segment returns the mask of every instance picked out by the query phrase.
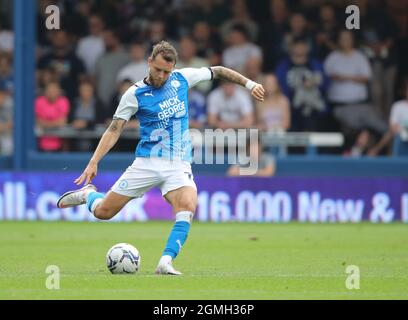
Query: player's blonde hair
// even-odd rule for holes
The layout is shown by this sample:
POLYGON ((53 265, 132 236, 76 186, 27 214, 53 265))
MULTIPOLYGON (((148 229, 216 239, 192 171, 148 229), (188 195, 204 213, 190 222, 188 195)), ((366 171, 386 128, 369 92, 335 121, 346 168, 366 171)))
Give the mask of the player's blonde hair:
POLYGON ((175 65, 178 59, 178 55, 176 49, 169 43, 165 41, 160 41, 160 42, 153 46, 153 49, 151 54, 151 58, 154 60, 159 53, 167 62, 174 62, 175 65))

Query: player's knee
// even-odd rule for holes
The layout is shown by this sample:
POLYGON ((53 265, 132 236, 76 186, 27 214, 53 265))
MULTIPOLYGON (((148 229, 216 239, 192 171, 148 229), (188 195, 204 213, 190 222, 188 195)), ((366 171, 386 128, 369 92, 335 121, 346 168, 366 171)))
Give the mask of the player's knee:
POLYGON ((108 220, 112 218, 115 214, 112 209, 102 205, 98 207, 97 207, 94 214, 95 217, 101 220, 108 220))
POLYGON ((179 207, 177 211, 188 211, 194 213, 195 213, 196 207, 197 207, 197 203, 196 199, 186 199, 184 200, 179 202, 178 207, 179 207))

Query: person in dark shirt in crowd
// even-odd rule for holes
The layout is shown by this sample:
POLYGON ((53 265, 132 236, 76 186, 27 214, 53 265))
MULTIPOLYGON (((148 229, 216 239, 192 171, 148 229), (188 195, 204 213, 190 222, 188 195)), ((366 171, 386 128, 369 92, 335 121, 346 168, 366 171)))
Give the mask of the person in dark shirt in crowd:
POLYGON ((324 97, 326 89, 328 85, 328 79, 324 72, 322 63, 316 59, 309 57, 309 47, 307 42, 302 39, 296 39, 291 47, 290 58, 281 61, 276 70, 276 74, 283 92, 290 99, 292 118, 291 131, 320 131, 320 126, 319 122, 327 110, 324 97))
POLYGON ((78 84, 85 74, 85 68, 81 60, 74 53, 71 46, 70 36, 62 29, 52 31, 52 44, 53 46, 51 52, 39 59, 38 63, 39 77, 41 78, 44 71, 50 68, 54 70, 59 81, 62 89, 72 103, 78 94, 78 84))

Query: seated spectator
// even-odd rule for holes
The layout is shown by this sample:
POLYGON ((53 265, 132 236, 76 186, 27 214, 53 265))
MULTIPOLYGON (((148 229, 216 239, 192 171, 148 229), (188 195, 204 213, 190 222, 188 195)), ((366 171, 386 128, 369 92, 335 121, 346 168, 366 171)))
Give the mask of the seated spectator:
POLYGON ((189 89, 189 107, 188 111, 189 115, 189 124, 191 128, 201 129, 205 127, 207 123, 206 102, 205 96, 201 92, 194 89, 189 89))
POLYGON ((354 43, 353 32, 344 29, 339 35, 339 49, 331 53, 327 58, 324 64, 326 72, 332 80, 328 92, 328 98, 334 109, 333 112, 334 116, 339 122, 342 127, 342 131, 346 134, 346 149, 354 140, 354 136, 359 132, 365 129, 369 129, 381 135, 387 132, 387 124, 378 115, 372 105, 368 103, 369 99, 367 85, 371 77, 371 68, 368 60, 364 55, 354 48, 354 43))
POLYGON ((250 14, 250 10, 249 10, 245 0, 233 0, 231 4, 231 9, 233 16, 229 19, 224 22, 220 27, 220 32, 223 38, 225 39, 234 25, 239 24, 245 27, 248 32, 248 35, 251 42, 254 42, 258 40, 258 26, 256 22, 251 18, 250 14))
POLYGON ((282 94, 276 77, 272 74, 267 74, 264 78, 263 84, 265 91, 265 101, 257 101, 256 108, 257 127, 261 130, 265 131, 272 130, 280 130, 285 131, 289 129, 290 125, 290 106, 289 101, 286 96, 282 94))
POLYGON ((283 41, 283 49, 286 54, 289 55, 291 50, 292 44, 298 39, 302 39, 306 42, 310 52, 314 52, 314 41, 312 36, 308 30, 307 20, 304 15, 304 14, 300 12, 296 12, 291 15, 289 19, 289 31, 285 33, 283 41))
POLYGON ((336 19, 336 15, 335 8, 331 3, 327 3, 320 7, 319 14, 319 22, 315 37, 316 49, 316 53, 318 58, 324 60, 330 53, 336 49, 336 39, 338 31, 338 23, 336 19))
POLYGON ((354 144, 349 151, 346 151, 344 155, 354 157, 369 156, 373 156, 379 154, 378 146, 375 141, 378 141, 378 137, 376 137, 376 133, 372 132, 368 129, 364 129, 358 133, 354 144))
POLYGON ((283 92, 290 100, 292 118, 291 127, 291 131, 320 131, 320 121, 324 115, 326 110, 325 93, 328 83, 328 79, 324 73, 323 66, 319 61, 309 56, 309 47, 307 42, 302 39, 297 39, 292 45, 289 58, 285 59, 279 63, 276 70, 276 74, 283 92))
MULTIPOLYGON (((73 115, 71 124, 73 128, 80 130, 87 129, 94 129, 95 124, 103 122, 104 119, 103 114, 104 109, 94 96, 94 88, 91 81, 85 80, 81 82, 79 89, 79 96, 76 100, 73 106, 73 115)), ((92 149, 93 144, 92 139, 84 139, 75 139, 73 142, 75 146, 74 149, 77 151, 88 151, 92 149)))
POLYGON ((234 128, 248 128, 254 123, 254 114, 252 102, 248 91, 234 84, 227 82, 223 82, 221 86, 211 92, 208 97, 208 123, 211 127, 223 129, 234 128))
MULTIPOLYGON (((196 46, 192 38, 188 37, 184 37, 180 40, 179 47, 179 60, 177 63, 177 67, 178 69, 190 67, 192 68, 209 67, 209 63, 206 59, 198 57, 196 54, 196 46)), ((210 89, 212 84, 210 81, 204 81, 195 86, 195 89, 203 93, 207 93, 210 89)))
POLYGON ((260 34, 260 43, 262 44, 264 55, 264 65, 266 70, 275 70, 277 62, 286 57, 284 41, 284 36, 287 32, 289 28, 288 23, 290 13, 287 1, 283 0, 269 0, 269 14, 270 18, 262 26, 260 34))
MULTIPOLYGON (((61 95, 61 88, 57 82, 50 82, 45 89, 45 95, 37 97, 35 101, 35 113, 37 126, 42 129, 52 129, 61 128, 66 125, 68 116, 70 109, 70 104, 67 98, 61 95)), ((42 151, 61 151, 63 148, 63 139, 51 136, 46 136, 39 138, 39 149, 42 151)))
POLYGON ((360 32, 363 46, 361 48, 370 61, 372 72, 372 77, 370 83, 370 89, 372 103, 376 110, 384 119, 388 119, 390 114, 390 107, 395 100, 394 91, 398 70, 397 66, 398 58, 398 51, 396 37, 399 31, 397 26, 388 12, 387 4, 382 0, 371 0, 364 3, 367 9, 361 8, 361 23, 363 27, 360 32))
POLYGON ((0 17, 0 52, 5 52, 11 54, 12 54, 14 47, 14 32, 12 28, 9 23, 5 22, 5 17, 0 17))
POLYGON ((222 49, 221 51, 222 42, 220 38, 216 32, 212 32, 211 28, 208 22, 203 21, 199 21, 194 24, 192 34, 193 41, 195 42, 197 51, 197 56, 206 59, 210 65, 217 65, 221 64, 221 59, 222 49))
POLYGON ((124 66, 119 72, 117 79, 117 83, 121 82, 128 79, 133 83, 135 83, 141 80, 148 75, 148 67, 146 59, 146 48, 143 42, 135 41, 130 45, 130 52, 131 62, 124 66))
POLYGON ((276 166, 274 157, 268 153, 263 152, 263 148, 258 135, 258 139, 247 139, 246 146, 246 152, 249 151, 249 157, 250 159, 248 164, 238 164, 230 166, 227 172, 227 176, 240 176, 245 174, 245 171, 241 171, 240 169, 249 168, 249 166, 254 167, 252 166, 257 165, 257 169, 256 173, 250 176, 259 177, 270 177, 275 174, 276 166))
POLYGON ((128 54, 124 49, 120 41, 119 36, 114 30, 104 30, 103 35, 105 44, 106 52, 97 60, 95 68, 95 76, 96 92, 98 99, 100 99, 105 106, 108 106, 115 91, 117 76, 121 69, 130 62, 130 58, 128 54))
POLYGON ((262 60, 262 52, 260 48, 256 45, 248 41, 247 31, 242 25, 236 25, 232 27, 227 39, 228 47, 224 51, 222 57, 222 62, 224 66, 231 68, 239 72, 243 73, 245 68, 246 61, 251 58, 257 58, 262 60))
POLYGON ((91 15, 88 20, 89 35, 80 39, 77 48, 76 53, 78 57, 82 60, 86 68, 88 74, 93 74, 96 62, 99 57, 104 54, 105 50, 105 46, 102 34, 104 27, 104 23, 100 16, 96 15, 91 15))
POLYGON ((0 86, 10 94, 12 94, 13 90, 13 84, 12 63, 12 58, 11 54, 0 52, 0 86))
POLYGON ((82 62, 71 49, 71 39, 67 32, 62 29, 52 31, 52 44, 53 46, 51 52, 40 58, 38 62, 39 76, 41 79, 43 71, 52 69, 58 78, 59 83, 65 94, 70 100, 72 102, 78 94, 78 84, 85 73, 85 68, 82 62))
POLYGON ((258 83, 261 83, 263 78, 262 69, 262 61, 261 59, 256 57, 251 57, 253 58, 250 58, 246 61, 244 71, 244 75, 248 78, 258 83))
POLYGON ((391 130, 394 135, 399 135, 404 132, 408 133, 408 79, 405 85, 405 99, 396 102, 392 105, 391 109, 390 122, 390 126, 391 130))
POLYGON ((12 129, 13 123, 13 100, 7 90, 5 86, 0 84, 0 156, 8 156, 12 155, 13 151, 12 129))
POLYGON ((91 81, 83 80, 79 87, 79 96, 76 100, 73 106, 73 115, 71 124, 74 128, 79 129, 92 129, 95 124, 103 122, 104 118, 102 112, 104 108, 100 106, 100 102, 97 101, 94 95, 94 89, 93 85, 91 81))

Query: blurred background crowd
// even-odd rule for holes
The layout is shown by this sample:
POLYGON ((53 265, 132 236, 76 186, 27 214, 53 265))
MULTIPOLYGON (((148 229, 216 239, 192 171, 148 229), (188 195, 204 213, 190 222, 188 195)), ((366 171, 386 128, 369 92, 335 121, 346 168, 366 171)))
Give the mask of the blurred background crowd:
MULTIPOLYGON (((235 0, 106 0, 102 1, 82 0, 38 0, 36 56, 36 86, 35 115, 38 128, 63 128, 67 126, 82 130, 93 130, 95 126, 109 123, 123 93, 127 88, 147 75, 147 57, 153 45, 161 40, 169 40, 178 50, 180 58, 176 68, 221 65, 235 69, 253 80, 263 84, 266 91, 266 101, 256 103, 245 89, 227 83, 207 82, 199 84, 189 94, 189 114, 193 128, 244 128, 255 127, 265 131, 269 130, 303 132, 342 132, 346 138, 344 146, 331 152, 352 156, 390 155, 392 142, 408 129, 408 1, 376 0, 344 1, 304 0, 259 0, 255 1, 235 0), (47 30, 45 22, 47 18, 45 8, 53 3, 61 9, 61 30, 47 30), (351 3, 360 8, 360 30, 345 30, 346 13, 345 9, 351 3)), ((13 67, 12 1, 0 0, 0 154, 12 154, 13 67)), ((44 151, 92 151, 97 140, 67 139, 56 137, 40 137, 38 141, 38 149, 44 151)), ((120 139, 115 151, 133 151, 135 143, 120 139)), ((128 128, 138 128, 137 119, 128 123, 128 128)))

